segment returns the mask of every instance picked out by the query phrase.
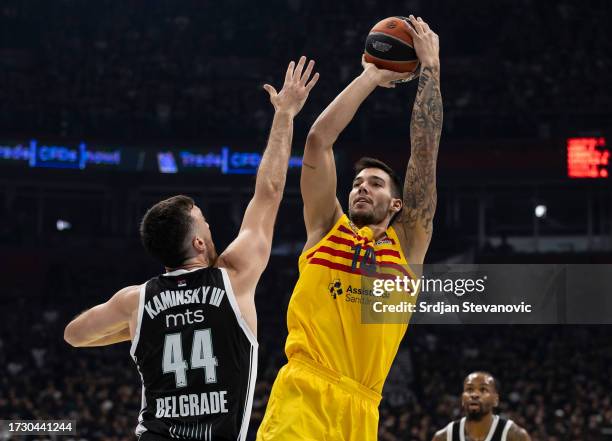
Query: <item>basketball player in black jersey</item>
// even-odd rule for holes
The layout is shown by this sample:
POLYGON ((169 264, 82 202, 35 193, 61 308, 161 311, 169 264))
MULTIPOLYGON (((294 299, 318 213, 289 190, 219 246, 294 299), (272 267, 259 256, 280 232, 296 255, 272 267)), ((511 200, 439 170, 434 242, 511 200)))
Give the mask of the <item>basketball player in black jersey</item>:
POLYGON ((131 340, 131 353, 142 380, 142 406, 136 431, 141 441, 154 441, 172 438, 213 441, 246 439, 256 375, 257 357, 255 294, 256 285, 269 260, 274 223, 283 193, 291 147, 294 118, 301 109, 318 79, 318 74, 312 75, 314 63, 302 56, 298 63, 290 62, 283 87, 279 93, 271 85, 265 85, 275 112, 267 146, 258 171, 254 195, 246 210, 238 236, 221 255, 217 256, 208 223, 192 199, 185 196, 176 196, 160 202, 147 211, 141 225, 141 236, 145 249, 164 264, 167 272, 139 286, 129 286, 119 291, 107 302, 89 309, 70 322, 65 330, 65 340, 75 347, 100 346, 131 340))
POLYGON ((465 415, 462 419, 449 423, 446 427, 435 434, 432 441, 532 441, 525 430, 512 421, 493 414, 493 409, 499 405, 498 382, 489 372, 478 371, 470 374, 465 378, 461 402, 463 411, 465 415))

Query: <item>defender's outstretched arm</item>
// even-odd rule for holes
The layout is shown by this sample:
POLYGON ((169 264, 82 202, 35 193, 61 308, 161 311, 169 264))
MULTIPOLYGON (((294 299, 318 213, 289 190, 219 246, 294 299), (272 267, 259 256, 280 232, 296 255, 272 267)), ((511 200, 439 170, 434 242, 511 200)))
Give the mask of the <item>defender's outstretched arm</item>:
POLYGON ((421 70, 416 98, 414 104, 410 126, 411 138, 411 153, 407 168, 403 192, 403 211, 395 222, 406 256, 410 263, 422 263, 432 237, 434 215, 437 202, 436 179, 436 165, 442 128, 443 110, 440 83, 439 38, 420 17, 416 19, 411 15, 409 19, 412 26, 410 32, 414 41, 415 50, 421 62, 421 70))
POLYGON ((269 259, 271 249, 274 224, 284 190, 293 133, 293 120, 302 108, 310 92, 318 80, 320 74, 316 73, 311 77, 315 61, 310 61, 306 67, 306 57, 301 57, 298 63, 291 62, 287 70, 283 87, 279 93, 271 86, 266 84, 264 88, 269 93, 275 112, 268 143, 261 160, 257 175, 254 195, 246 210, 238 236, 220 256, 218 266, 225 267, 231 272, 233 285, 237 295, 249 293, 254 294, 255 286, 269 259))

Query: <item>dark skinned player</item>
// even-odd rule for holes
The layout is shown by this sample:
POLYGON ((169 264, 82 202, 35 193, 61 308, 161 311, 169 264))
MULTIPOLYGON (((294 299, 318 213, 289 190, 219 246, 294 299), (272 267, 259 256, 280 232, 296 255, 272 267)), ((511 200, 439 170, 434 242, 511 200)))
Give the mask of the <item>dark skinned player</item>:
POLYGON ((526 430, 511 421, 493 413, 494 409, 499 405, 498 381, 488 372, 476 371, 465 377, 461 402, 464 417, 448 424, 445 428, 438 431, 433 438, 433 441, 532 441, 526 430))

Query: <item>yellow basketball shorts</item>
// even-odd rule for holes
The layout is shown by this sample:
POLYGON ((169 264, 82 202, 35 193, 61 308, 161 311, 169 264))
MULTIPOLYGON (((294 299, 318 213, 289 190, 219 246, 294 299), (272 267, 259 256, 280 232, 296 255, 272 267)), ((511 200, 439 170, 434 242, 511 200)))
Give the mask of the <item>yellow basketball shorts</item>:
POLYGON ((352 379, 338 374, 303 356, 293 355, 286 366, 281 368, 272 388, 265 415, 257 434, 257 441, 294 441, 298 440, 317 441, 377 441, 378 421, 378 407, 381 397, 378 393, 369 389, 352 379))

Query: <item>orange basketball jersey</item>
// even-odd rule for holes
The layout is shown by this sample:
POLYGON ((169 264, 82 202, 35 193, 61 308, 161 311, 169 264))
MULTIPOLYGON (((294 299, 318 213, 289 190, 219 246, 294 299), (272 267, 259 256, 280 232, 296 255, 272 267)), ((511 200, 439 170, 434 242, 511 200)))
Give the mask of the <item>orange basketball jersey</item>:
MULTIPOLYGON (((409 268, 393 227, 389 227, 384 237, 374 242, 372 230, 367 227, 359 229, 344 214, 326 236, 313 247, 303 252, 299 259, 300 274, 289 304, 287 321, 289 333, 285 348, 287 358, 300 354, 342 375, 348 376, 374 391, 380 393, 400 343, 406 331, 408 319, 401 323, 363 324, 361 307, 367 307, 379 299, 363 281, 363 276, 395 275, 414 277, 414 273, 409 268)), ((409 298, 416 302, 416 296, 409 298)))

